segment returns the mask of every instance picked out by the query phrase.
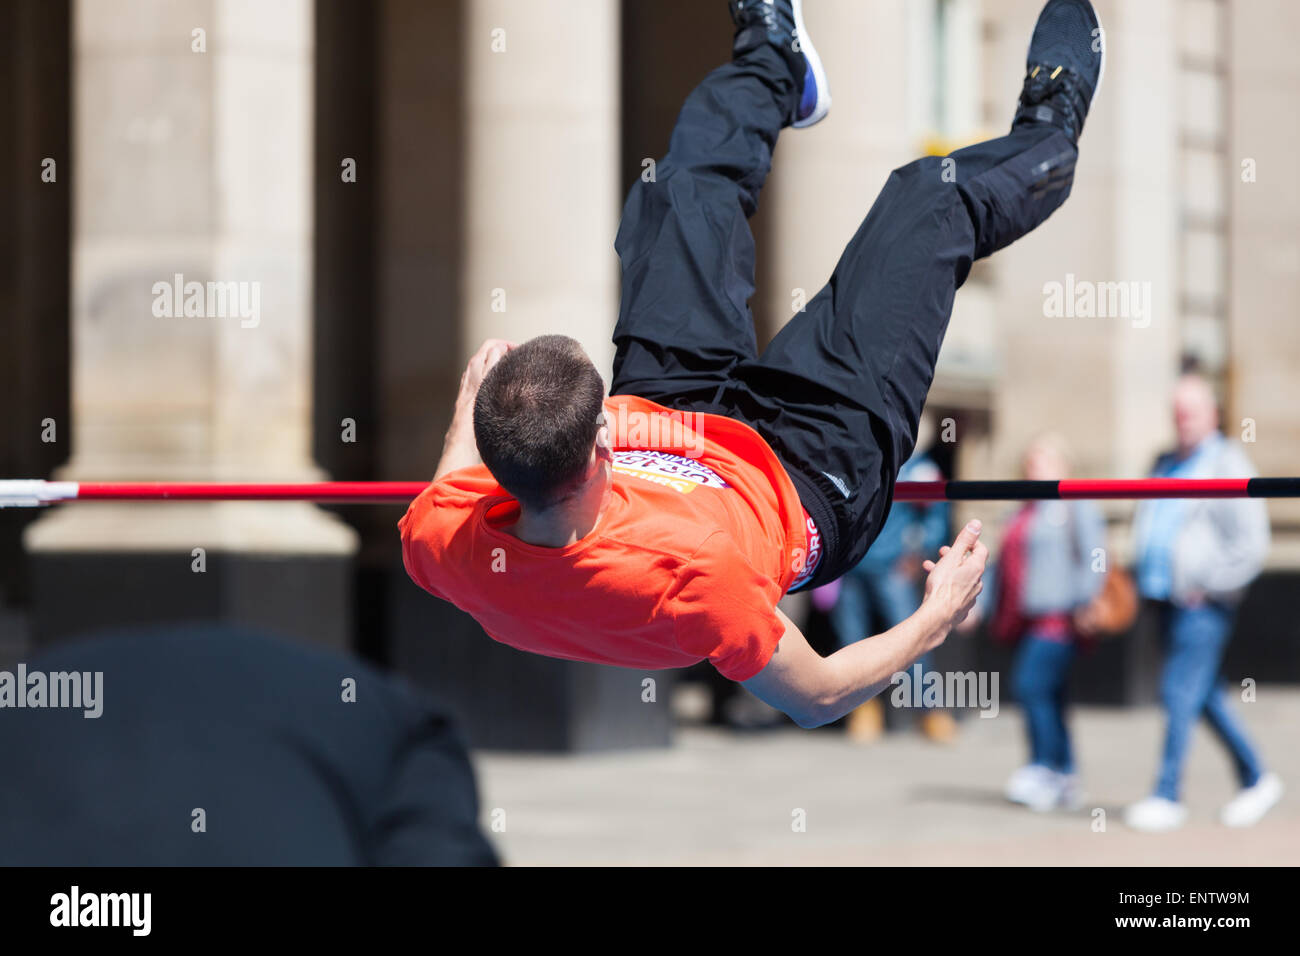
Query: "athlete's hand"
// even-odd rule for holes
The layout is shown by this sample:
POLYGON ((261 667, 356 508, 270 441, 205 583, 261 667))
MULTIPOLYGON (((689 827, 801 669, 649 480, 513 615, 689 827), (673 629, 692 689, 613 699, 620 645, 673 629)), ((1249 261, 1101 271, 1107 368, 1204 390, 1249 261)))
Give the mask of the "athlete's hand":
POLYGON ((458 411, 464 410, 471 415, 477 393, 488 372, 507 352, 517 347, 516 343, 498 339, 488 339, 470 359, 462 376, 457 402, 458 411))
POLYGON ((481 463, 473 430, 473 415, 476 396, 488 371, 509 351, 516 347, 515 343, 489 338, 470 359, 462 376, 453 415, 444 440, 443 452, 435 473, 435 481, 452 471, 481 463))
POLYGON ((952 545, 941 548, 939 561, 925 561, 923 567, 928 575, 925 587, 925 602, 932 602, 951 628, 959 625, 969 614, 982 588, 982 577, 988 557, 988 550, 979 540, 981 525, 978 520, 973 520, 962 529, 952 545))

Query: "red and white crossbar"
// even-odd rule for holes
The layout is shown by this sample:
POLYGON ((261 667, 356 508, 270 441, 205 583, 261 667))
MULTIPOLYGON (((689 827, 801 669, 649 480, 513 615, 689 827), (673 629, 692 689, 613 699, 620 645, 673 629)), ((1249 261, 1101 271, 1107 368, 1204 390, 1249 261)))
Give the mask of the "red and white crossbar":
MULTIPOLYGON (((307 501, 323 503, 408 503, 427 487, 427 482, 377 482, 251 483, 207 482, 184 483, 162 482, 78 482, 31 480, 0 480, 0 507, 37 507, 68 501, 106 500, 119 501, 222 501, 245 500, 272 501, 307 501)), ((1062 499, 1255 498, 1279 498, 1300 497, 1300 477, 1259 477, 1236 479, 1085 479, 1054 481, 1003 480, 966 480, 896 483, 895 501, 1004 501, 1062 499)))
POLYGON ((409 503, 428 486, 428 482, 315 482, 311 483, 149 482, 81 482, 26 480, 0 480, 0 507, 36 507, 68 501, 222 501, 250 500, 263 501, 300 501, 348 503, 409 503))
POLYGON ((922 482, 900 482, 896 484, 894 499, 900 501, 966 500, 989 501, 1109 499, 1130 500, 1172 498, 1279 498, 1300 497, 1300 477, 1257 477, 1233 479, 1185 479, 1163 478, 1126 479, 1075 479, 1056 481, 1003 480, 965 480, 922 482))

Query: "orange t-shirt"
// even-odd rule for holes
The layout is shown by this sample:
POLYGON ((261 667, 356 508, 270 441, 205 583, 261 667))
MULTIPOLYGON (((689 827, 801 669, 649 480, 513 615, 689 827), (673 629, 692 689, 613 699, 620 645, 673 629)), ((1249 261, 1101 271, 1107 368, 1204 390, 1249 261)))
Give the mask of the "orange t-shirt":
POLYGON ((527 544, 504 530, 518 517, 519 507, 482 465, 453 471, 424 490, 399 523, 406 569, 416 584, 470 613, 493 639, 523 650, 558 658, 648 669, 688 666, 706 658, 726 677, 743 682, 764 668, 784 631, 774 607, 802 569, 808 544, 805 513, 790 477, 765 441, 746 424, 721 416, 671 411, 639 397, 615 396, 604 403, 614 458, 611 495, 593 531, 569 547, 549 548, 527 544))

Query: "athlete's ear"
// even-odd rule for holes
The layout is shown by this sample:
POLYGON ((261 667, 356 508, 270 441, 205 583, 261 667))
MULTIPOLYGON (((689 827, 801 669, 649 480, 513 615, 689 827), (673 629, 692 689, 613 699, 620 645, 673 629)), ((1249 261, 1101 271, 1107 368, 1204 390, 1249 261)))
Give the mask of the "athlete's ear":
POLYGON ((612 462, 611 437, 603 407, 596 419, 598 426, 593 449, 592 462, 603 460, 612 462))
POLYGON ((612 462, 612 457, 611 440, 608 428, 602 421, 597 433, 593 449, 594 459, 612 462))

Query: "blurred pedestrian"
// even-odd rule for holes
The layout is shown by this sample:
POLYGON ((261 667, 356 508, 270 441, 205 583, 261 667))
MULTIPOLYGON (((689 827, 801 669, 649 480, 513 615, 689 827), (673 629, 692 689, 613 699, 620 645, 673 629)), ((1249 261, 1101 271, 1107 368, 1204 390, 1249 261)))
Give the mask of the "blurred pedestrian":
MULTIPOLYGON (((1039 811, 1080 807, 1083 797, 1066 717, 1069 673, 1082 638, 1077 613, 1088 606, 1103 586, 1105 565, 1093 559, 1105 545, 1104 519, 1095 505, 1087 501, 1027 501, 1015 511, 1005 529, 994 571, 985 592, 993 639, 1016 646, 1011 683, 1013 693, 1024 712, 1030 761, 1012 774, 1004 789, 1007 799, 1039 811)), ((1023 475, 1028 480, 1057 481, 1070 477, 1070 453, 1061 437, 1045 433, 1032 440, 1023 455, 1023 475)))
MULTIPOLYGON (((1166 499, 1142 503, 1136 517, 1137 576, 1140 594, 1154 605, 1166 651, 1160 690, 1167 720, 1162 759, 1153 794, 1127 808, 1125 821, 1139 830, 1160 831, 1181 827, 1188 813, 1180 798, 1182 770, 1196 721, 1203 716, 1232 759, 1241 790, 1221 811, 1221 821, 1228 826, 1253 826, 1280 798, 1284 786, 1276 775, 1266 771, 1238 716, 1232 712, 1220 678, 1220 668, 1238 605, 1248 586, 1260 572, 1269 547, 1270 530, 1264 501, 1247 499, 1166 499)), ((1220 432, 1218 404, 1209 382, 1193 371, 1180 377, 1172 396, 1177 447, 1158 458, 1151 475, 1169 478, 1242 478, 1257 475, 1243 448, 1220 432)))

